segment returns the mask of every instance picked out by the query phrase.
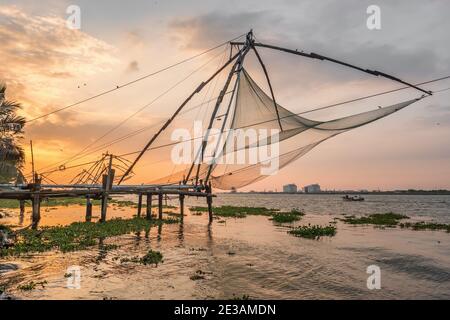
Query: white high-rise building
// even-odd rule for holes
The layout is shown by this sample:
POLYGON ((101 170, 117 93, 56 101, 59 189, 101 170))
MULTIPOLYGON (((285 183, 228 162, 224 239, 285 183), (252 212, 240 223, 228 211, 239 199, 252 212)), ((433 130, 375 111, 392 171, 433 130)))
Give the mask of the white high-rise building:
POLYGON ((310 184, 312 185, 308 185, 303 188, 303 191, 306 193, 319 193, 321 192, 320 185, 318 184, 310 184))
POLYGON ((286 193, 296 193, 298 188, 296 184, 288 184, 283 186, 283 192, 286 193))

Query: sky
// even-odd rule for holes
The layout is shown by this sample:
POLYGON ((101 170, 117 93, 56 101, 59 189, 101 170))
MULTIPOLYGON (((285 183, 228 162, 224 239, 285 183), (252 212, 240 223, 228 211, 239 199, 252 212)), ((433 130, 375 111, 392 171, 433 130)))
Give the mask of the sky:
MULTIPOLYGON (((444 1, 293 1, 130 1, 126 2, 113 0, 69 1, 43 0, 38 2, 1 0, 0 5, 0 81, 7 83, 7 99, 19 101, 23 106, 22 114, 31 119, 141 77, 194 55, 252 30, 259 41, 289 48, 319 53, 368 68, 387 72, 413 83, 450 75, 450 64, 448 35, 450 2, 444 1), (368 5, 377 4, 381 10, 381 30, 369 30, 366 25, 368 5), (77 31, 66 27, 67 9, 72 4, 81 8, 81 28, 77 31)), ((324 189, 450 189, 450 91, 445 91, 423 100, 389 117, 330 139, 278 173, 242 190, 281 190, 283 184, 294 183, 300 186, 318 182, 324 189)), ((228 52, 220 48, 181 65, 111 93, 75 106, 50 116, 27 123, 22 141, 27 153, 26 172, 30 172, 29 140, 33 140, 36 168, 41 172, 75 155, 90 145, 91 154, 72 161, 71 165, 97 160, 106 150, 117 155, 140 150, 160 125, 195 88, 217 68, 228 52), (140 133, 103 149, 97 146, 130 133, 139 128, 148 128, 140 133)), ((299 112, 332 103, 400 87, 402 85, 328 63, 261 49, 261 54, 269 71, 278 103, 292 111, 299 112)), ((330 119, 380 105, 391 104, 420 96, 418 91, 407 90, 375 100, 308 115, 315 120, 330 119)), ((137 167, 132 182, 148 182, 163 168, 144 157, 137 167)), ((80 168, 53 173, 48 177, 58 182, 67 182, 80 168)), ((265 82, 253 61, 249 58, 249 69, 257 82, 265 82)), ((426 86, 432 91, 450 87, 450 80, 426 86)))

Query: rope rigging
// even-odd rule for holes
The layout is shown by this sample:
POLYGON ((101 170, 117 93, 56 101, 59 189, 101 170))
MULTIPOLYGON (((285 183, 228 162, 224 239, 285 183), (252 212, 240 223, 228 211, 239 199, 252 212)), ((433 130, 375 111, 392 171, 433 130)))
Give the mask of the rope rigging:
POLYGON ((138 78, 120 85, 117 85, 115 88, 103 91, 99 93, 68 105, 54 110, 50 112, 36 117, 28 120, 27 119, 26 123, 34 122, 35 121, 68 109, 100 97, 113 92, 119 90, 143 80, 163 72, 190 61, 195 59, 210 52, 223 46, 228 45, 232 41, 236 40, 244 36, 245 33, 230 40, 221 43, 217 45, 202 52, 180 61, 138 78))
MULTIPOLYGON (((340 121, 344 118, 321 122, 303 118, 297 116, 347 104, 411 88, 425 93, 420 98, 404 102, 398 108, 394 105, 385 108, 391 110, 385 115, 376 116, 376 110, 365 112, 374 117, 361 120, 348 128, 355 128, 388 115, 410 104, 434 93, 444 92, 450 89, 446 88, 433 91, 426 90, 418 86, 449 79, 450 75, 443 77, 419 83, 413 84, 381 71, 366 69, 338 60, 314 53, 304 53, 303 51, 293 50, 256 42, 251 30, 247 35, 245 42, 235 42, 241 36, 199 54, 203 54, 226 44, 230 44, 230 58, 206 80, 200 83, 194 91, 188 96, 168 119, 142 128, 92 148, 99 141, 117 129, 149 105, 187 79, 190 75, 177 83, 159 96, 154 100, 125 119, 70 158, 63 161, 65 170, 94 164, 89 170, 84 170, 70 182, 98 181, 98 177, 92 168, 98 170, 101 160, 97 160, 66 167, 68 163, 78 160, 111 145, 130 138, 156 126, 160 126, 143 148, 139 150, 118 155, 119 158, 138 155, 133 161, 124 159, 119 166, 123 173, 118 180, 119 185, 133 174, 133 169, 146 152, 176 145, 187 141, 202 140, 201 146, 196 154, 194 159, 180 182, 186 183, 192 179, 197 184, 201 175, 206 184, 209 178, 216 179, 215 162, 208 164, 206 170, 201 169, 204 165, 204 153, 210 137, 214 135, 221 136, 234 130, 258 126, 266 124, 266 128, 271 128, 270 122, 277 122, 277 126, 282 132, 296 129, 300 133, 309 129, 326 130, 332 131, 332 129, 322 129, 321 124, 331 123, 335 121, 340 121), (383 77, 405 85, 402 87, 304 111, 293 113, 277 104, 267 69, 256 47, 269 48, 323 61, 328 61, 354 69, 375 76, 383 77), (207 102, 216 101, 206 128, 206 133, 200 137, 196 137, 186 140, 162 144, 154 146, 155 142, 177 117, 205 104, 204 101, 199 105, 192 108, 186 108, 189 102, 208 85, 208 92, 210 82, 231 65, 228 76, 219 95, 207 102), (259 103, 267 108, 266 112, 271 113, 272 117, 265 115, 259 114, 260 118, 256 117, 240 122, 235 123, 234 118, 238 103, 237 93, 244 89, 249 91, 258 101, 248 103, 253 103, 252 108, 257 108, 259 103), (270 91, 270 98, 254 82, 251 78, 247 78, 242 89, 239 79, 241 71, 248 77, 242 66, 245 57, 249 50, 253 51, 262 69, 270 91), (220 108, 225 96, 231 92, 231 97, 224 113, 220 108), (232 120, 228 129, 225 128, 230 114, 231 107, 234 102, 235 107, 232 120), (216 122, 223 120, 218 133, 210 133, 216 122), (299 122, 305 129, 295 127, 290 129, 295 121, 299 122), (236 80, 231 91, 227 90, 236 74, 236 80), (233 52, 233 48, 237 48, 237 52, 233 52), (285 121, 292 118, 291 122, 285 121)), ((322 139, 281 154, 283 156, 290 155, 288 162, 311 149, 323 141, 348 129, 344 126, 340 129, 337 125, 334 132, 322 139)), ((226 172, 226 175, 251 169, 252 165, 226 172)), ((176 179, 175 166, 172 170, 170 177, 176 179)), ((59 170, 56 169, 42 172, 46 175, 59 170)), ((214 157, 218 150, 220 137, 214 152, 214 157)), ((178 63, 180 64, 196 57, 195 56, 178 63)), ((258 177, 252 177, 251 181, 257 181, 258 177)), ((352 116, 358 116, 366 113, 361 113, 352 116)), ((295 136, 288 134, 288 138, 295 136)), ((247 112, 252 112, 250 108, 247 112)))

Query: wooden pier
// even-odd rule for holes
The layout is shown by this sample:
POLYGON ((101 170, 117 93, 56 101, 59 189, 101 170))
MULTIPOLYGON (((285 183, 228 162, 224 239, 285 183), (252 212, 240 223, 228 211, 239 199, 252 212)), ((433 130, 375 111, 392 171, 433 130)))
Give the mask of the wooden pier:
POLYGON ((172 185, 113 185, 114 173, 112 170, 109 175, 104 175, 102 185, 76 184, 71 185, 47 184, 41 184, 41 179, 36 175, 33 183, 21 185, 2 185, 0 191, 0 199, 16 199, 21 209, 21 214, 23 214, 25 200, 31 200, 32 206, 32 228, 37 228, 41 218, 40 211, 40 204, 43 199, 56 198, 86 198, 86 221, 91 221, 92 217, 92 199, 101 200, 101 213, 100 222, 106 221, 107 217, 108 200, 111 195, 118 195, 133 194, 138 196, 137 209, 137 216, 141 218, 144 195, 146 200, 145 219, 152 219, 151 211, 153 196, 156 196, 158 207, 158 219, 162 219, 163 213, 163 199, 169 195, 179 196, 181 220, 183 219, 184 211, 184 201, 186 196, 201 197, 205 197, 209 211, 209 221, 212 222, 212 200, 215 196, 212 192, 211 185, 190 185, 186 184, 172 185))

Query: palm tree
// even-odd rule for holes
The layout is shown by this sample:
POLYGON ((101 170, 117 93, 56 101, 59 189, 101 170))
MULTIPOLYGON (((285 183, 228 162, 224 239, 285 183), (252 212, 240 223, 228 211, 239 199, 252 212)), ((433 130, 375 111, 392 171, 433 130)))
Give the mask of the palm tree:
POLYGON ((25 124, 25 118, 16 114, 19 109, 21 109, 21 105, 14 101, 5 100, 6 84, 0 84, 0 183, 24 182, 24 178, 21 171, 25 160, 25 153, 19 142, 23 137, 23 128, 25 124))

